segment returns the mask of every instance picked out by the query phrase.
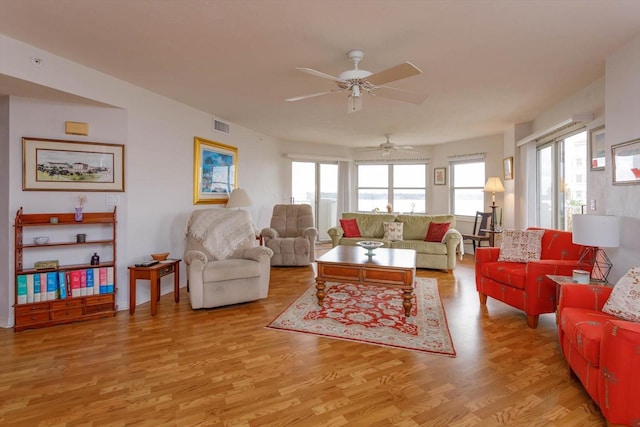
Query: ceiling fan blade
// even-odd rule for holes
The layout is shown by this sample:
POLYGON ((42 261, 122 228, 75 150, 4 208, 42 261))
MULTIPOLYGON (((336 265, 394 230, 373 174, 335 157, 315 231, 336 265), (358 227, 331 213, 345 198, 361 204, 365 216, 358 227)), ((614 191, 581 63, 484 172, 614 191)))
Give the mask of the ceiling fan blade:
POLYGON ((391 99, 407 102, 418 105, 423 103, 427 96, 427 95, 406 90, 387 86, 381 86, 375 90, 375 95, 391 99))
POLYGON ((319 77, 334 81, 336 82, 345 83, 345 81, 337 77, 312 69, 308 68, 297 67, 296 70, 297 70, 319 77))
POLYGON ((390 82, 406 78, 422 73, 423 72, 410 62, 406 62, 404 63, 373 74, 366 78, 367 81, 374 85, 378 86, 390 82))
POLYGON ((326 91, 312 94, 295 97, 285 99, 285 101, 291 102, 293 101, 297 101, 306 99, 316 97, 335 92, 337 92, 336 90, 332 90, 330 91, 326 91))

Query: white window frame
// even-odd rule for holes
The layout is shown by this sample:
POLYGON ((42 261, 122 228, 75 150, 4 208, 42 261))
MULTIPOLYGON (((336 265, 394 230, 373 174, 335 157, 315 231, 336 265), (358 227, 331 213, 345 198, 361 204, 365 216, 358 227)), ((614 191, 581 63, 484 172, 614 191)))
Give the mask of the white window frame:
POLYGON ((362 212, 360 205, 360 200, 359 195, 361 190, 386 190, 387 194, 387 200, 383 205, 378 207, 382 211, 386 211, 386 204, 389 203, 394 207, 394 190, 423 190, 425 195, 423 202, 422 211, 419 206, 416 206, 415 212, 420 213, 427 213, 428 187, 428 165, 426 162, 418 161, 409 161, 407 162, 392 162, 388 163, 368 162, 364 162, 356 164, 356 210, 362 212), (395 166, 405 166, 407 165, 418 165, 424 167, 424 187, 395 187, 393 174, 395 166), (383 165, 388 167, 388 182, 386 187, 371 187, 362 185, 359 181, 359 168, 362 166, 381 166, 383 165))
MULTIPOLYGON (((456 211, 456 190, 477 190, 483 193, 486 182, 486 162, 483 156, 482 158, 476 158, 461 160, 453 160, 449 162, 450 184, 450 198, 451 202, 450 211, 455 215, 461 217, 475 217, 475 212, 469 215, 465 214, 458 214, 456 211), (478 186, 455 186, 455 166, 463 164, 470 164, 473 163, 479 163, 484 165, 484 174, 478 181, 478 186)), ((482 205, 476 210, 483 212, 485 211, 484 202, 484 193, 482 199, 482 205)))

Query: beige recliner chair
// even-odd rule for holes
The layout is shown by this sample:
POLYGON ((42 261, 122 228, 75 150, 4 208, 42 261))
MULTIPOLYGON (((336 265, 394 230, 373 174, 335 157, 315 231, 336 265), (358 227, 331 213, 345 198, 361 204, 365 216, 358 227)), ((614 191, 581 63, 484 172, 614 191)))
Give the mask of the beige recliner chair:
POLYGON ((188 293, 192 309, 216 307, 267 298, 270 276, 270 259, 273 253, 268 247, 256 246, 256 234, 253 222, 248 212, 241 210, 215 209, 202 209, 192 213, 186 228, 186 246, 184 260, 187 267, 188 293))
POLYGON ((270 226, 260 231, 266 246, 275 253, 271 259, 271 265, 278 266, 306 266, 315 260, 315 241, 318 233, 314 225, 313 212, 310 204, 296 204, 292 205, 274 205, 270 226))

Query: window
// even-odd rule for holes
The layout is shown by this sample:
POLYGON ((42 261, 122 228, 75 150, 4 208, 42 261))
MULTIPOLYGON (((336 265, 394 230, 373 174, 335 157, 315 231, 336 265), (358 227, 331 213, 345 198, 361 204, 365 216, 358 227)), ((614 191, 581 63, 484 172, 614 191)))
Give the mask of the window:
POLYGON ((391 204, 395 212, 407 212, 426 213, 426 164, 363 164, 357 166, 357 192, 358 196, 357 211, 373 211, 377 209, 385 212, 387 204, 391 204))
POLYGON ((475 216, 477 211, 485 212, 484 201, 485 171, 485 162, 475 160, 471 161, 450 162, 450 166, 452 201, 452 211, 454 215, 458 215, 475 216))
POLYGON ((581 213, 582 205, 586 205, 587 141, 587 133, 584 129, 554 138, 536 147, 536 194, 537 223, 539 227, 571 230, 572 218, 573 214, 581 213))

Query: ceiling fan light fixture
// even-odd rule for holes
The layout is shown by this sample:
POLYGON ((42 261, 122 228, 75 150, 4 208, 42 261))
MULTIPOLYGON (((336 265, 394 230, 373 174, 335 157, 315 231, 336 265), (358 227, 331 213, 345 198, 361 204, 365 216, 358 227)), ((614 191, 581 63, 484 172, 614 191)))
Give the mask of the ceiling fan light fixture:
POLYGON ((352 87, 351 93, 348 98, 347 112, 350 113, 362 110, 362 98, 360 88, 357 84, 352 87))

